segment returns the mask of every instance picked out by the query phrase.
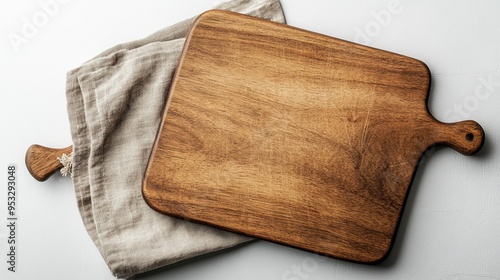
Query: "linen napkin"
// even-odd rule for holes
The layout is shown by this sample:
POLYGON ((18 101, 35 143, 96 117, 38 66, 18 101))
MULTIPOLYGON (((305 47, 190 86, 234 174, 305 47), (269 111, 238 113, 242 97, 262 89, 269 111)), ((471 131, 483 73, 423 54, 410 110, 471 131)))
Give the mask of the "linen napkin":
MULTIPOLYGON (((105 51, 76 69, 68 72, 66 90, 67 106, 73 143, 72 177, 79 209, 86 229, 112 272, 117 278, 126 278, 195 256, 230 247, 249 240, 250 238, 159 214, 147 206, 142 197, 141 190, 142 180, 161 119, 173 74, 177 66, 185 40, 194 17, 161 30, 141 40, 118 45, 105 51)), ((235 0, 221 3, 214 8, 242 13, 278 22, 285 22, 279 0, 235 0)))

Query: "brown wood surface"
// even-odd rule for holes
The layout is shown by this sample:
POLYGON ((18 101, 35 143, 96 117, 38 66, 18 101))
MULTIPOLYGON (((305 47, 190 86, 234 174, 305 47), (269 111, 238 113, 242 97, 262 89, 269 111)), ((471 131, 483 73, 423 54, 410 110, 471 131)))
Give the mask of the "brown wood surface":
POLYGON ((342 259, 371 263, 379 261, 386 256, 394 239, 407 195, 418 163, 425 150, 436 145, 447 145, 464 154, 472 154, 479 150, 484 140, 483 129, 474 121, 447 124, 439 122, 429 114, 426 103, 430 84, 430 73, 425 64, 414 59, 282 25, 228 12, 214 11, 203 14, 198 20, 188 39, 170 94, 164 117, 144 179, 143 194, 148 204, 157 211, 342 259))
POLYGON ((25 161, 27 168, 30 173, 36 180, 41 181, 45 181, 59 169, 63 167, 62 163, 57 159, 64 154, 69 155, 72 151, 72 145, 65 148, 51 148, 43 146, 36 144, 32 144, 28 149, 25 156, 25 161))

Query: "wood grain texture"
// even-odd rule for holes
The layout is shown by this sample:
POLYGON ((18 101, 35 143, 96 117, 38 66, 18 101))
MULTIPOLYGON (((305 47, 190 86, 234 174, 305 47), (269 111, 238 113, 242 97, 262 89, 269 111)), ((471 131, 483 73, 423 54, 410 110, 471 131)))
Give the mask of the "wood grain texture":
POLYGON ((72 145, 65 148, 50 148, 35 144, 29 147, 26 153, 25 161, 27 168, 30 173, 36 180, 41 181, 45 181, 51 176, 59 169, 63 167, 61 163, 57 158, 64 154, 69 155, 72 151, 72 145))
POLYGON ((426 149, 439 145, 447 145, 464 154, 473 154, 479 150, 484 140, 483 129, 474 121, 447 124, 439 122, 429 114, 426 103, 430 84, 430 73, 425 64, 417 60, 283 25, 222 11, 211 11, 200 16, 190 34, 171 89, 167 107, 144 178, 143 193, 146 202, 157 211, 342 259, 368 263, 378 262, 387 255, 392 244, 418 162, 426 149))

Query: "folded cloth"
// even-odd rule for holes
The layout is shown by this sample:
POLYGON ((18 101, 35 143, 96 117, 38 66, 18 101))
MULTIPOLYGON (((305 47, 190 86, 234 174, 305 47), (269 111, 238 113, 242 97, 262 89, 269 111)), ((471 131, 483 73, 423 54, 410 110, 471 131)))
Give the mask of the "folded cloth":
MULTIPOLYGON (((159 214, 147 206, 142 197, 141 190, 142 179, 161 119, 174 70, 177 66, 186 36, 195 18, 191 18, 157 32, 144 39, 116 46, 106 51, 67 74, 67 106, 73 143, 73 156, 72 177, 79 209, 86 229, 112 272, 117 278, 126 278, 195 256, 233 246, 251 239, 246 237, 159 214)), ((221 3, 215 8, 242 13, 278 22, 285 22, 279 0, 235 0, 221 3)))

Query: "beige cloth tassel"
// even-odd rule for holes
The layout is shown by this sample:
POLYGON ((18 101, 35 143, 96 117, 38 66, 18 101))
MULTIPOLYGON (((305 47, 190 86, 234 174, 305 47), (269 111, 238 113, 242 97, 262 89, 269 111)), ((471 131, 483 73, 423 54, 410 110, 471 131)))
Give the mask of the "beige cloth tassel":
POLYGON ((70 173, 72 177, 72 169, 73 157, 73 153, 71 153, 68 155, 64 153, 59 157, 57 158, 63 166, 60 170, 61 173, 64 177, 68 175, 70 173))

